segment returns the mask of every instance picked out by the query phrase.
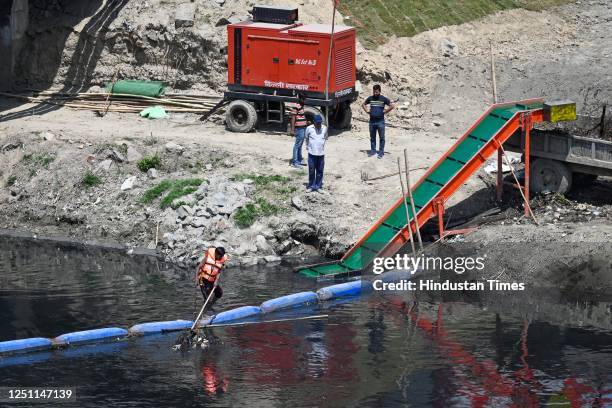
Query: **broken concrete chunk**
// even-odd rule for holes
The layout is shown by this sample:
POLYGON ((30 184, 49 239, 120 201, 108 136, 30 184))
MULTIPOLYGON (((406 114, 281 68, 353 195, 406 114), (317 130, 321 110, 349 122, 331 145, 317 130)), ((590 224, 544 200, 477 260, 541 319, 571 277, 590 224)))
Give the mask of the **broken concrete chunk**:
POLYGON ((152 179, 156 179, 158 176, 158 171, 154 168, 150 168, 147 172, 147 176, 152 179))
POLYGON ((186 27, 190 27, 194 26, 196 8, 194 4, 185 3, 177 6, 175 16, 175 28, 186 27))
POLYGON ((271 252, 272 248, 263 235, 257 235, 256 240, 256 245, 259 250, 263 252, 271 252))
POLYGON ((143 156, 134 148, 130 146, 127 150, 127 161, 131 163, 137 162, 138 160, 142 159, 143 156))
POLYGON ((97 164, 97 168, 98 168, 104 171, 109 171, 113 161, 109 159, 107 159, 102 161, 97 164))
POLYGON ((295 196, 291 198, 292 206, 301 211, 304 207, 304 203, 303 202, 299 196, 295 196))
POLYGON ((184 151, 184 147, 176 143, 172 142, 168 142, 167 144, 166 142, 165 148, 168 152, 172 152, 181 153, 184 151))
POLYGON ((264 256, 264 260, 268 263, 277 263, 281 262, 282 258, 280 256, 274 255, 267 255, 269 256, 264 256))
POLYGON ((446 38, 441 41, 440 46, 443 56, 447 57, 451 57, 458 56, 459 54, 459 50, 457 45, 449 39, 446 38))
POLYGON ((137 182, 137 177, 135 176, 131 176, 124 181, 121 187, 121 190, 124 191, 133 189, 136 186, 137 182))

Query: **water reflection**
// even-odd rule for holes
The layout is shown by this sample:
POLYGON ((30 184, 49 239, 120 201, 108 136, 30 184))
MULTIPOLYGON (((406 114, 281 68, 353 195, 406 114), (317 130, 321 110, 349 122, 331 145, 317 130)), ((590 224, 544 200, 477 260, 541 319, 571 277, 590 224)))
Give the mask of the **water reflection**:
MULTIPOLYGON (((14 385, 27 386, 79 386, 79 406, 195 406, 334 406, 534 407, 546 405, 580 407, 612 407, 612 335, 609 330, 610 304, 595 302, 588 304, 539 305, 526 311, 518 308, 486 306, 464 302, 417 301, 411 297, 371 296, 348 301, 327 303, 307 312, 329 314, 329 319, 275 323, 210 329, 209 334, 215 336, 209 349, 177 353, 170 349, 177 335, 158 335, 130 341, 9 357, 0 359, 0 386, 14 385), (561 310, 564 316, 550 315, 561 310)), ((33 335, 52 336, 68 331, 111 325, 126 326, 139 322, 191 317, 193 309, 191 274, 153 260, 136 258, 112 251, 80 250, 45 244, 3 241, 0 245, 0 336, 2 340, 33 335)), ((228 270, 224 283, 226 292, 219 309, 257 303, 268 298, 315 287, 313 282, 295 275, 285 268, 252 270, 228 270)), ((300 316, 301 311, 293 311, 278 317, 300 316)))

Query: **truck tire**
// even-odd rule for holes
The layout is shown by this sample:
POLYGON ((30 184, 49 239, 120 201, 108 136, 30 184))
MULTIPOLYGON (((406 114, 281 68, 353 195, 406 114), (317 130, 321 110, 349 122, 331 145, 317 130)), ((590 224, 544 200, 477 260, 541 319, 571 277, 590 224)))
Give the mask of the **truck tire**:
POLYGON ((244 132, 242 133, 250 132, 256 125, 258 116, 254 106, 246 100, 233 100, 228 106, 226 114, 226 125, 229 130, 235 132, 244 132))
POLYGON ((330 122, 332 127, 339 130, 349 129, 351 125, 352 115, 352 111, 349 103, 342 103, 336 108, 330 117, 330 122))
POLYGON ((326 119, 325 121, 325 116, 319 108, 310 106, 305 106, 304 109, 306 118, 308 125, 312 124, 314 120, 314 116, 319 115, 322 117, 323 121, 323 125, 327 126, 326 119))
POLYGON ((549 192, 554 193, 565 194, 570 190, 572 183, 572 173, 568 167, 563 163, 559 161, 547 159, 537 159, 531 164, 530 175, 530 191, 537 193, 549 192))

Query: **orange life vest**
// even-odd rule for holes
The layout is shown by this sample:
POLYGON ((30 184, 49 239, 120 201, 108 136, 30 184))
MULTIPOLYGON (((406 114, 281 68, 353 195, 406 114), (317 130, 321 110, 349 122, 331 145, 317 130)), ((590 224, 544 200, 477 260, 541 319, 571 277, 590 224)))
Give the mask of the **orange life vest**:
POLYGON ((295 127, 303 127, 307 126, 307 122, 305 114, 304 106, 302 106, 297 108, 292 112, 295 116, 295 127))
POLYGON ((215 282, 221 270, 228 258, 225 254, 221 260, 215 260, 215 252, 216 248, 210 247, 206 252, 203 260, 198 271, 198 281, 206 280, 210 282, 215 282))

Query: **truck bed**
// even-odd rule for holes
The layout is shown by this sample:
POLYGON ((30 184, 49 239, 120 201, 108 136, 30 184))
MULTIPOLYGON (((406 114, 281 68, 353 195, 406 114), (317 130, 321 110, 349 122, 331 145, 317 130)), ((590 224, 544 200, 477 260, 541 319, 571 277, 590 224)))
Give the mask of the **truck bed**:
MULTIPOLYGON (((569 165, 572 171, 598 175, 607 175, 612 176, 612 141, 592 137, 582 136, 597 134, 590 130, 594 128, 590 125, 591 123, 582 117, 581 124, 582 128, 577 128, 575 123, 573 127, 563 126, 544 126, 533 130, 531 134, 530 157, 543 158, 561 161, 569 165)), ((524 142, 521 132, 516 132, 504 145, 507 150, 522 153, 524 142)))

